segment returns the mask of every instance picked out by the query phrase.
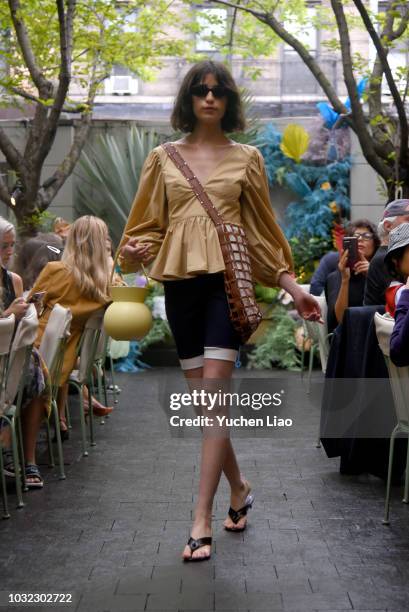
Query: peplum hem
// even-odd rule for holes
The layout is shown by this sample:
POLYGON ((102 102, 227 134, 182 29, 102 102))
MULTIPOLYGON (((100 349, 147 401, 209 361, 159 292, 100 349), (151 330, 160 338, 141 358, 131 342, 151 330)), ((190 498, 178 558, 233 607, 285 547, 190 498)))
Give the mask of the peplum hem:
POLYGON ((158 254, 149 274, 152 278, 159 281, 191 278, 200 274, 206 274, 224 271, 225 267, 217 232, 211 219, 207 216, 193 216, 171 222, 169 226, 158 254))

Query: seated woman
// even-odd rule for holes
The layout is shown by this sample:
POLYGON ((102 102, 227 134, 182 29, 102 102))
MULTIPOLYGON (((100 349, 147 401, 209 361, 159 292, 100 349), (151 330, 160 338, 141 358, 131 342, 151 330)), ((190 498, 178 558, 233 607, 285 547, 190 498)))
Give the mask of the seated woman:
POLYGON ((24 315, 28 307, 23 297, 23 285, 21 277, 15 273, 7 270, 8 267, 13 257, 15 248, 16 236, 14 225, 2 217, 0 217, 0 280, 2 317, 6 317, 13 313, 18 321, 24 315))
MULTIPOLYGON (((29 436, 24 435, 30 431, 32 419, 43 421, 51 407, 50 403, 49 380, 47 369, 38 352, 34 349, 30 360, 27 381, 25 385, 22 406, 22 422, 26 464, 25 468, 26 480, 28 488, 42 487, 43 483, 35 461, 35 456, 25 443, 29 436)), ((14 254, 15 238, 15 228, 11 223, 0 217, 0 259, 1 267, 0 288, 1 292, 0 305, 0 317, 6 317, 13 313, 18 322, 25 314, 29 305, 22 296, 23 292, 23 284, 20 276, 6 270, 14 254)), ((11 477, 15 476, 11 447, 11 433, 4 419, 0 419, 0 437, 3 450, 3 461, 5 474, 11 477)))
POLYGON ((353 271, 347 266, 348 258, 348 250, 342 251, 338 265, 338 269, 329 275, 326 282, 325 291, 328 307, 328 331, 332 332, 342 320, 346 308, 354 306, 363 306, 366 277, 370 262, 380 244, 375 225, 366 219, 361 219, 350 223, 346 231, 346 236, 354 236, 358 238, 358 251, 360 259, 355 265, 353 271))
POLYGON ((395 323, 391 337, 390 346, 390 357, 392 361, 396 366, 400 367, 409 365, 409 223, 403 223, 390 232, 388 249, 385 259, 385 263, 390 273, 394 279, 386 292, 386 309, 395 319, 395 323))
MULTIPOLYGON (((67 380, 75 366, 77 347, 86 322, 91 315, 109 302, 108 290, 109 286, 109 270, 106 246, 108 231, 106 224, 99 218, 87 215, 76 220, 70 228, 61 261, 50 262, 44 268, 31 290, 30 295, 37 292, 45 292, 43 300, 44 309, 39 320, 39 333, 35 344, 39 345, 52 308, 57 303, 71 310, 73 316, 69 338, 66 347, 60 382, 60 389, 58 401, 60 418, 60 428, 64 439, 69 437, 65 417, 65 405, 68 391, 67 380)), ((111 408, 106 408, 104 414, 111 411, 111 408)))
POLYGON ((58 235, 51 233, 40 233, 35 236, 26 240, 19 250, 16 264, 16 268, 22 276, 24 292, 28 292, 31 289, 42 270, 50 261, 60 261, 64 247, 63 241, 58 235))

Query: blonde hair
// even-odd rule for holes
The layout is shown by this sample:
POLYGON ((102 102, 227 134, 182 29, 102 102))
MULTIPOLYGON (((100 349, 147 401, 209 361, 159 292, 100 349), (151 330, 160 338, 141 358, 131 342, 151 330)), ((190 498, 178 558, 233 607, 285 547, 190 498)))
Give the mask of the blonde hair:
POLYGON ((108 229, 104 221, 94 216, 87 215, 79 218, 70 227, 64 251, 61 259, 72 274, 77 285, 85 296, 99 302, 106 302, 109 298, 108 294, 109 280, 109 269, 106 248, 106 242, 108 235, 108 229))

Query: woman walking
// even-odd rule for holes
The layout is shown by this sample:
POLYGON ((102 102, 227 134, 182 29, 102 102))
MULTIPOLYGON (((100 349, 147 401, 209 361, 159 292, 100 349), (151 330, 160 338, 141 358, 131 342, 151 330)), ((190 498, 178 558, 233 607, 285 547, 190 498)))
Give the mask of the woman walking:
MULTIPOLYGON (((130 271, 155 260, 149 276, 164 283, 166 312, 175 341, 182 369, 187 380, 230 379, 240 344, 240 338, 231 321, 224 285, 224 260, 215 226, 189 184, 163 147, 157 147, 149 155, 142 170, 139 186, 121 243, 121 266, 124 271, 130 271)), ((267 286, 281 286, 293 296, 297 310, 305 318, 317 321, 320 317, 319 307, 314 298, 301 290, 290 275, 292 264, 290 248, 275 220, 269 198, 269 190, 262 157, 255 147, 234 143, 225 133, 244 130, 244 121, 238 88, 224 64, 208 61, 197 63, 186 75, 176 99, 171 121, 174 129, 183 131, 187 135, 173 144, 198 179, 225 222, 241 225, 245 230, 249 246, 253 279, 267 286)), ((195 561, 209 559, 211 552, 211 521, 213 500, 223 470, 231 488, 230 509, 223 526, 230 531, 243 531, 246 525, 246 514, 253 501, 250 484, 241 474, 230 438, 203 435, 199 492, 190 539, 183 552, 183 559, 195 561)))

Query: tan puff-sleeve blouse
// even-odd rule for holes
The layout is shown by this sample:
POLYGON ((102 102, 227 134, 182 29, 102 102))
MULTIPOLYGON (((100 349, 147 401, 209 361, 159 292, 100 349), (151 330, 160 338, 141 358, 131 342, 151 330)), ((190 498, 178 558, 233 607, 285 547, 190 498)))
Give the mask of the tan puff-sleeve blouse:
MULTIPOLYGON (((162 147, 156 147, 148 156, 142 169, 139 187, 124 232, 120 247, 131 237, 135 237, 142 243, 149 243, 151 252, 155 257, 149 275, 159 281, 189 278, 202 274, 224 271, 224 262, 215 227, 183 176, 162 147)), ((226 221, 243 225, 248 239, 254 280, 266 286, 277 285, 279 275, 283 272, 292 270, 291 250, 276 220, 270 202, 268 184, 263 158, 256 147, 235 143, 211 173, 203 185, 213 203, 226 221)), ((121 268, 125 273, 138 270, 138 264, 130 264, 120 257, 121 268)))

